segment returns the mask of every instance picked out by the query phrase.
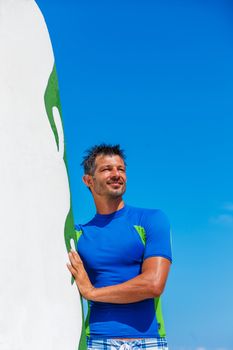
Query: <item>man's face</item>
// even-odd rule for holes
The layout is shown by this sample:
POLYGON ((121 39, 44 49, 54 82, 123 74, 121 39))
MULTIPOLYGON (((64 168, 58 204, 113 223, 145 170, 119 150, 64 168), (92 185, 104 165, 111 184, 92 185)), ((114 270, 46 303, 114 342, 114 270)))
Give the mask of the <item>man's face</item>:
POLYGON ((121 197, 124 193, 126 189, 126 170, 125 165, 123 160, 120 156, 116 155, 110 156, 102 155, 96 156, 95 165, 95 170, 93 175, 90 179, 90 187, 92 191, 93 195, 105 196, 109 198, 116 198, 121 197))

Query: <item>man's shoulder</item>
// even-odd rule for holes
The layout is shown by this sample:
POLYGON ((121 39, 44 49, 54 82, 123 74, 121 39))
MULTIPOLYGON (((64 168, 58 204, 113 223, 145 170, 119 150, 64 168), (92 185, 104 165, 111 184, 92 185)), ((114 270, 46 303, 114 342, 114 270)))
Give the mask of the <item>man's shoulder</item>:
POLYGON ((146 208, 129 206, 128 214, 133 220, 137 220, 138 223, 143 227, 148 224, 154 224, 158 225, 160 223, 169 225, 169 220, 167 216, 163 210, 159 209, 146 208))
POLYGON ((129 214, 135 213, 145 217, 156 216, 166 216, 166 215, 163 210, 156 208, 147 208, 131 206, 128 206, 129 210, 128 211, 129 214))

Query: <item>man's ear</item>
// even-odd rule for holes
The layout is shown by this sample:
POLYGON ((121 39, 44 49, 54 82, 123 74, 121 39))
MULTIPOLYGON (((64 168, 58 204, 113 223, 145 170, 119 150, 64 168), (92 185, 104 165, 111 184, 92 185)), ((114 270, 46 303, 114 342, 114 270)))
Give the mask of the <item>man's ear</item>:
POLYGON ((82 179, 83 181, 86 186, 90 188, 90 187, 92 183, 92 177, 90 175, 86 174, 82 177, 82 179))

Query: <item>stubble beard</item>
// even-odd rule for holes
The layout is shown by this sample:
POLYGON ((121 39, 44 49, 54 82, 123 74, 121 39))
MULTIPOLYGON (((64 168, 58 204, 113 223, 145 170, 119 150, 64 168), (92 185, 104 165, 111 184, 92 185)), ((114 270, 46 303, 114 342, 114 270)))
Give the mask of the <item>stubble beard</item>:
POLYGON ((126 190, 126 186, 124 185, 121 189, 112 191, 109 191, 108 196, 111 199, 116 199, 120 197, 122 197, 126 190))
POLYGON ((95 192, 100 195, 105 195, 107 198, 112 199, 116 199, 120 197, 125 193, 126 189, 126 184, 124 181, 124 183, 121 187, 121 188, 114 190, 113 188, 112 190, 108 188, 108 186, 100 184, 96 184, 95 188, 95 192))

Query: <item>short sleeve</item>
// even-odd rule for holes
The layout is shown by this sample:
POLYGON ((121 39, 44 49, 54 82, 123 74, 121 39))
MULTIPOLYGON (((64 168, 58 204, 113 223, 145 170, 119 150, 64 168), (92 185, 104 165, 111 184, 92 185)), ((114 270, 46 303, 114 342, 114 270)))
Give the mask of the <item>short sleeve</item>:
POLYGON ((166 258, 171 262, 172 262, 171 234, 169 221, 166 215, 160 210, 151 210, 144 216, 143 225, 145 229, 146 238, 145 243, 144 259, 154 256, 158 256, 166 258))

